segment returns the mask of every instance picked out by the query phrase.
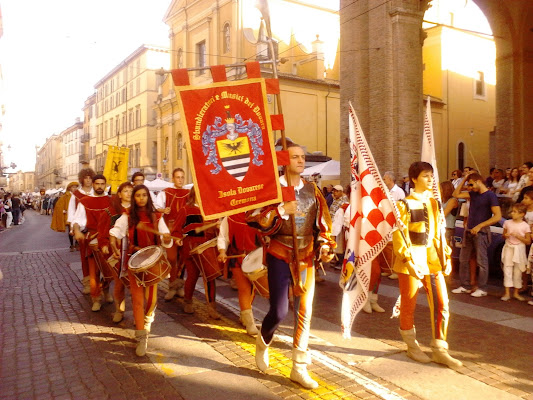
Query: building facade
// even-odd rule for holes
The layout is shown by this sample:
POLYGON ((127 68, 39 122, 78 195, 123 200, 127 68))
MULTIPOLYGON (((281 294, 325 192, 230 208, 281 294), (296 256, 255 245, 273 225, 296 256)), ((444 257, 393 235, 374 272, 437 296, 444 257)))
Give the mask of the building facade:
MULTIPOLYGON (((130 149, 129 160, 128 177, 137 171, 143 171, 147 179, 155 179, 157 167, 157 155, 156 112, 153 108, 158 94, 158 77, 155 70, 169 67, 169 50, 165 48, 142 45, 134 52, 105 76, 95 85, 96 95, 94 106, 94 117, 95 139, 89 139, 89 154, 90 164, 94 158, 94 170, 99 173, 103 172, 107 155, 107 146, 124 146, 130 149)), ((90 132, 91 121, 86 124, 90 132)))
POLYGON ((61 174, 63 166, 63 139, 58 135, 53 135, 48 138, 43 146, 39 148, 37 146, 37 155, 35 173, 35 186, 39 188, 52 189, 57 189, 62 186, 64 179, 61 174))
POLYGON ((96 136, 96 94, 93 94, 86 99, 84 106, 82 110, 84 114, 83 129, 83 135, 81 141, 80 160, 79 160, 81 168, 86 168, 88 167, 95 168, 96 136))
MULTIPOLYGON (((308 152, 322 154, 339 160, 340 150, 339 134, 340 130, 339 118, 340 114, 339 104, 338 6, 316 6, 300 2, 280 0, 271 0, 269 4, 273 36, 275 40, 275 58, 280 61, 278 65, 282 107, 287 137, 305 147, 308 152)), ((213 0, 194 1, 174 0, 163 19, 170 28, 171 69, 233 64, 244 61, 264 61, 270 58, 264 27, 261 21, 259 12, 251 1, 213 0)), ((185 168, 189 180, 184 133, 175 91, 171 78, 167 73, 161 83, 161 93, 155 106, 158 115, 157 136, 158 170, 164 178, 168 178, 175 167, 185 168)), ((196 85, 208 84, 212 81, 209 69, 189 73, 191 84, 196 85)), ((226 68, 228 80, 245 79, 246 75, 243 67, 226 68)), ((270 78, 274 75, 270 65, 262 64, 262 77, 270 78)), ((280 113, 272 96, 268 96, 270 114, 280 113)), ((274 132, 274 140, 279 139, 279 132, 274 132)))
POLYGON ((84 123, 77 117, 75 124, 74 124, 63 131, 59 135, 62 141, 63 163, 59 169, 59 174, 56 179, 56 182, 61 180, 60 184, 65 187, 69 182, 76 181, 81 164, 83 160, 83 148, 85 138, 84 135, 84 123))
POLYGON ((24 172, 20 170, 15 173, 10 175, 9 182, 9 190, 14 193, 27 193, 35 191, 35 176, 33 171, 29 172, 24 172))

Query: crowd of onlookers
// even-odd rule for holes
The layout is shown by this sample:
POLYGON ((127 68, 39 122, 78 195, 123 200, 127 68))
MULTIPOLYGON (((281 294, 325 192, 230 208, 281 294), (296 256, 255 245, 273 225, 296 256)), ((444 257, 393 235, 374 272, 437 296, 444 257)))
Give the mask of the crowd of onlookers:
POLYGON ((52 215, 54 206, 58 199, 62 193, 60 192, 53 194, 46 194, 43 189, 40 194, 32 193, 27 193, 7 192, 2 188, 0 188, 0 230, 9 229, 24 223, 24 211, 27 209, 33 209, 39 212, 43 215, 52 215))

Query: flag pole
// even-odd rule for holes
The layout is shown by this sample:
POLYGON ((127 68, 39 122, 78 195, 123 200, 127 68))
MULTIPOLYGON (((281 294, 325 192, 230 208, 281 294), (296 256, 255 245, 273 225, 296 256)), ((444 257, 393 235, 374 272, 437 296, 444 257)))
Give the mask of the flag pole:
MULTIPOLYGON (((297 234, 295 219, 294 214, 290 214, 289 218, 292 228, 293 254, 292 261, 289 266, 294 285, 293 291, 295 296, 300 296, 306 292, 306 290, 302 283, 299 268, 299 260, 297 234)), ((272 68, 273 78, 278 80, 278 74, 276 58, 273 45, 268 4, 267 0, 261 0, 256 3, 256 6, 262 14, 262 19, 261 23, 264 23, 267 31, 268 43, 272 68)), ((280 130, 281 136, 282 149, 287 151, 287 144, 285 132, 285 128, 280 130)), ((287 181, 287 186, 295 186, 291 180, 287 166, 284 166, 283 170, 287 181)), ((276 94, 276 103, 279 114, 283 114, 280 93, 276 94)))

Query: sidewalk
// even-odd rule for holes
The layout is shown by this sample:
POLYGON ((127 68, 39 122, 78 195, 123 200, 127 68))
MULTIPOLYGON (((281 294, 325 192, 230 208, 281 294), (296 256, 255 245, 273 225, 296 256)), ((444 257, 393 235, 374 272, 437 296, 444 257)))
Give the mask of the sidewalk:
MULTIPOLYGON (((266 399, 284 398, 289 399, 370 399, 467 398, 500 399, 533 398, 522 391, 508 387, 498 388, 496 383, 484 384, 486 369, 469 362, 464 373, 457 373, 434 364, 422 366, 406 358, 401 343, 360 337, 347 343, 339 341, 338 326, 319 318, 313 321, 311 345, 314 363, 309 367, 312 376, 319 381, 320 387, 313 391, 304 390, 289 380, 291 362, 290 321, 283 325, 271 350, 271 367, 266 375, 258 371, 254 362, 255 340, 246 334, 238 321, 236 298, 223 293, 231 293, 224 281, 217 281, 218 302, 222 318, 219 322, 209 318, 205 309, 203 296, 198 291, 195 300, 196 314, 189 315, 182 313, 181 300, 165 303, 163 299, 165 282, 160 285, 158 306, 146 357, 136 358, 132 312, 126 312, 124 321, 117 325, 112 322, 113 305, 107 305, 98 313, 91 312, 90 298, 81 294, 79 253, 70 253, 65 250, 0 254, 0 264, 5 278, 0 282, 1 344, 0 399, 52 398, 57 399, 266 399), (424 384, 432 381, 439 383, 428 390, 424 384)), ((259 299, 256 317, 260 319, 265 310, 265 299, 259 299)), ((129 295, 125 309, 131 310, 129 295)))

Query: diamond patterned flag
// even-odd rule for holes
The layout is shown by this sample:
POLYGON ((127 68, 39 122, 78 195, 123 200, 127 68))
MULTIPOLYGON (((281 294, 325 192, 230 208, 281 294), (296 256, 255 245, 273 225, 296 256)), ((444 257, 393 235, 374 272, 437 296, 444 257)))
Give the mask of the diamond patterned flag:
POLYGON ((368 298, 371 264, 372 260, 382 251, 391 237, 393 228, 399 220, 399 214, 387 187, 384 183, 372 156, 356 115, 350 103, 349 127, 350 133, 352 191, 350 197, 350 223, 345 257, 339 283, 343 291, 343 295, 341 311, 341 327, 344 338, 349 338, 352 325, 356 315, 362 308, 368 298))

